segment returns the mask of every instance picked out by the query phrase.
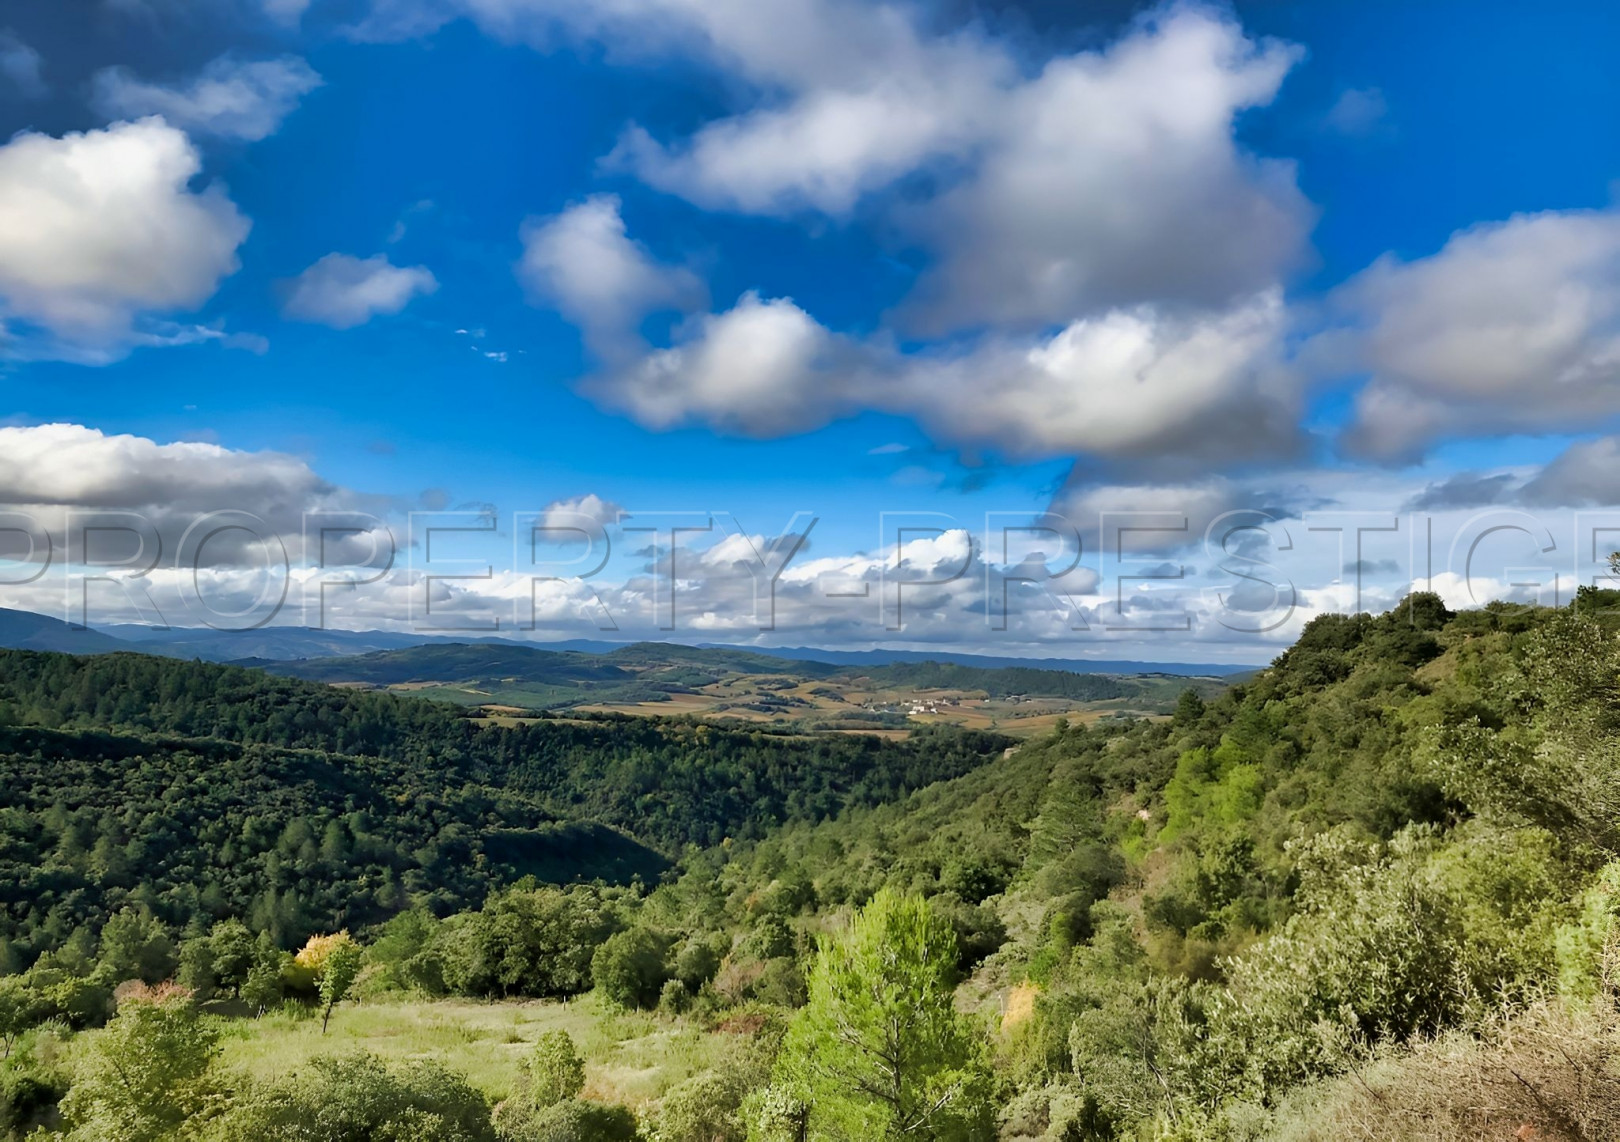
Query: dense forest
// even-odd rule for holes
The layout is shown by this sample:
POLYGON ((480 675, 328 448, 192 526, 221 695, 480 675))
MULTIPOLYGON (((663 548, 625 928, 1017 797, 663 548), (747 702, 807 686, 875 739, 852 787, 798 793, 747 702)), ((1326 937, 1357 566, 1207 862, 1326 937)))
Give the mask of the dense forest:
POLYGON ((1000 737, 936 729, 904 743, 856 735, 789 736, 674 721, 604 717, 503 727, 479 724, 451 706, 280 679, 253 670, 124 654, 82 657, 0 650, 0 886, 3 962, 23 966, 77 936, 87 940, 112 911, 133 903, 173 926, 236 915, 291 945, 317 930, 373 925, 413 903, 440 913, 478 903, 490 891, 529 874, 553 881, 653 882, 685 848, 756 837, 784 821, 823 819, 849 807, 878 803, 973 768, 1010 744, 1000 737))
POLYGON ((1324 615, 1266 671, 1210 700, 1187 691, 1173 717, 1062 725, 1016 749, 987 736, 920 732, 907 741, 746 733, 677 720, 547 720, 511 729, 481 726, 442 706, 273 678, 258 672, 119 656, 78 660, 22 653, 0 656, 6 710, 2 880, 10 942, 0 988, 0 1116, 17 1138, 33 1127, 83 1138, 846 1140, 855 1138, 1052 1139, 1620 1138, 1620 655, 1614 595, 1586 590, 1572 609, 1493 606, 1454 615, 1433 595, 1415 595, 1387 615, 1324 615), (220 1039, 283 1010, 342 1025, 353 1004, 588 997, 590 1003, 725 1040, 706 1069, 644 1101, 615 1102, 565 1031, 526 1042, 521 1081, 496 1096, 455 1072, 455 1058, 395 1063, 374 1055, 315 1057, 294 1073, 247 1077, 220 1064, 220 1039))

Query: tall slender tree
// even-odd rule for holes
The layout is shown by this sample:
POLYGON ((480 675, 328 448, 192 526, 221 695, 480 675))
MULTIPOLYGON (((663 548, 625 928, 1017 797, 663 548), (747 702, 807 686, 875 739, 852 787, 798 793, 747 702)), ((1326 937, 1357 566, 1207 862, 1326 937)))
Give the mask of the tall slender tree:
POLYGON ((986 1036, 980 1027, 953 1007, 958 945, 951 923, 921 898, 900 896, 885 889, 857 915, 848 930, 822 939, 810 979, 808 1003, 793 1020, 779 1064, 777 1083, 808 1107, 807 1139, 927 1139, 939 1142, 969 1142, 994 1136, 986 1036))
POLYGON ((359 945, 346 938, 334 945, 325 957, 320 969, 318 990, 323 1009, 322 1034, 325 1035, 332 1012, 347 996, 363 966, 364 954, 359 945))

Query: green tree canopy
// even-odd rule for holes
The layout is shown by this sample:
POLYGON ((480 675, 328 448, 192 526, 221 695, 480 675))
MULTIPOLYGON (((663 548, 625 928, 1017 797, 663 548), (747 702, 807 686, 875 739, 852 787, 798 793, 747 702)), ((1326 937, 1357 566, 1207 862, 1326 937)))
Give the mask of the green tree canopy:
POLYGON ((809 1002, 792 1021, 778 1066, 778 1084, 796 1092, 808 1107, 810 1139, 933 1139, 965 1142, 993 1136, 986 1044, 983 1033, 953 1006, 958 951, 953 926, 922 899, 883 891, 858 913, 848 931, 823 938, 809 980, 809 1002))
POLYGON ((64 1119, 71 1127, 70 1138, 87 1142, 152 1142, 156 1140, 196 1137, 218 1104, 219 1093, 209 1072, 219 1050, 219 1031, 201 1019, 188 996, 127 1000, 105 1029, 89 1037, 73 1065, 73 1086, 61 1105, 64 1119))
POLYGON ((361 1053, 341 1058, 319 1057, 277 1082, 251 1090, 234 1105, 212 1137, 227 1142, 249 1139, 275 1139, 287 1142, 494 1142, 488 1103, 464 1078, 429 1060, 389 1065, 372 1055, 361 1053))
POLYGON ((626 1008, 650 1008, 657 1004, 664 981, 669 977, 666 965, 667 942, 646 928, 637 927, 612 935, 596 949, 591 962, 592 979, 599 992, 609 1003, 626 1008))

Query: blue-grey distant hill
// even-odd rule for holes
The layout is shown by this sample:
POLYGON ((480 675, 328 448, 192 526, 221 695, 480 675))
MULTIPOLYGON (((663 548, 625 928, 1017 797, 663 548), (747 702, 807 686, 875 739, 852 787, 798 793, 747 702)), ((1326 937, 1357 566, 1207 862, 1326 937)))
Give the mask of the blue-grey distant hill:
POLYGON ((0 609, 0 647, 7 648, 85 654, 107 653, 112 651, 135 649, 131 645, 97 630, 72 626, 62 620, 24 611, 0 609))
POLYGON ((581 639, 542 643, 494 636, 417 634, 408 632, 320 630, 286 625, 239 632, 179 627, 165 629, 125 624, 84 630, 45 615, 0 608, 0 648, 47 650, 75 653, 104 653, 121 650, 218 662, 262 661, 279 663, 340 658, 434 646, 481 646, 591 656, 615 655, 620 666, 655 658, 720 669, 759 670, 765 660, 849 667, 875 667, 933 662, 985 669, 1018 668, 1086 674, 1157 674, 1177 676, 1218 677, 1247 673, 1259 668, 1252 665, 963 654, 942 650, 877 650, 847 651, 808 647, 765 647, 724 644, 626 643, 581 639))
POLYGON ((837 665, 889 665, 902 663, 944 662, 989 669, 1022 668, 1090 673, 1125 674, 1159 674, 1181 676, 1215 677, 1250 673, 1263 667, 1257 664, 1154 662, 1128 660, 990 656, 935 650, 924 651, 888 650, 845 651, 803 647, 755 648, 760 653, 795 660, 827 663, 837 665))

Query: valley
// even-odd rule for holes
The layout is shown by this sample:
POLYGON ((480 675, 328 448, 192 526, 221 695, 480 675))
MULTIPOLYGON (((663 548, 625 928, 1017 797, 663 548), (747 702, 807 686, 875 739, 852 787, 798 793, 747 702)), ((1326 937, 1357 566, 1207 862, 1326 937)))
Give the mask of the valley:
POLYGON ((1106 718, 1167 717, 1180 694, 1189 687, 1204 696, 1217 695, 1227 683, 1219 677, 1089 673, 1021 667, 977 667, 937 661, 875 665, 836 665, 730 650, 644 643, 596 653, 471 644, 425 646, 292 662, 248 660, 238 663, 277 674, 352 688, 380 690, 466 705, 502 725, 548 713, 609 713, 669 717, 683 716, 806 732, 906 732, 918 726, 943 725, 1023 737, 1050 731, 1061 718, 1088 724, 1106 718))
MULTIPOLYGON (((567 655, 471 644, 408 648, 296 664, 326 680, 157 656, 0 650, 0 1077, 0 1133, 64 1132, 79 1140, 300 1138, 434 1140, 457 1142, 783 1142, 809 1121, 858 1123, 875 1105, 836 1075, 880 1073, 897 1045, 916 1052, 906 1082, 954 1084, 924 1115, 941 1136, 988 1140, 1157 1139, 1180 1142, 1398 1137, 1410 1121, 1441 1122, 1452 1138, 1525 1122, 1555 1138, 1611 1139, 1620 1117, 1620 1007, 1606 966, 1620 953, 1620 781, 1614 765, 1615 594, 1586 591, 1570 609, 1491 607, 1457 614, 1426 594, 1387 614, 1319 617, 1267 670, 1234 683, 926 663, 812 666, 734 651, 642 645, 567 655), (894 728, 856 732, 803 713, 843 704, 894 728), (140 1059, 155 1100, 134 1103, 121 1078, 140 1059)), ((824 1124, 822 1138, 859 1137, 863 1128, 824 1124)))

